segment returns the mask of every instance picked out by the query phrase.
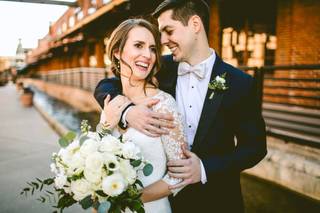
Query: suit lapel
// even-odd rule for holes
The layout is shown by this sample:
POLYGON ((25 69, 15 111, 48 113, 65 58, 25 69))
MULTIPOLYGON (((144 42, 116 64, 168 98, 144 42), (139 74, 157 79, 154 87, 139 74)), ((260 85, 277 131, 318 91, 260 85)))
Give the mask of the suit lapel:
MULTIPOLYGON (((195 149, 203 141, 205 136, 209 130, 210 125, 214 120, 215 118, 221 103, 224 94, 223 92, 215 94, 212 99, 209 99, 210 96, 212 92, 212 90, 208 89, 204 103, 198 126, 192 148, 195 149)), ((220 75, 224 72, 225 72, 222 67, 222 61, 216 53, 216 57, 215 61, 211 75, 210 82, 218 75, 220 75)))

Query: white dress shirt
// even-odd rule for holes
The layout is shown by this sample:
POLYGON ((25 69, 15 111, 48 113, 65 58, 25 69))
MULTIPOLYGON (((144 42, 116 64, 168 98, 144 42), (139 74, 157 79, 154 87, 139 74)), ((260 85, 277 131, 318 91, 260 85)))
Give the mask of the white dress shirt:
MULTIPOLYGON (((200 69, 205 73, 203 79, 199 79, 198 76, 193 73, 188 73, 184 75, 179 75, 177 79, 176 92, 176 99, 179 110, 184 116, 185 118, 187 141, 190 148, 192 147, 197 129, 205 99, 212 71, 213 66, 216 58, 215 52, 211 49, 212 53, 209 57, 195 66, 191 66, 184 62, 180 62, 178 69, 184 69, 189 66, 190 69, 200 69)), ((201 180, 204 184, 207 180, 205 170, 203 165, 201 161, 201 180)))

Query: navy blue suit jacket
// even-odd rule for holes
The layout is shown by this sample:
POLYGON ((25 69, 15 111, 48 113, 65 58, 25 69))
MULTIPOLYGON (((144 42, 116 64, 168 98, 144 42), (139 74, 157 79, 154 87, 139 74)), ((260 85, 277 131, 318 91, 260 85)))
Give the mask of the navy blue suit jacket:
MULTIPOLYGON (((226 73, 226 82, 227 90, 220 92, 216 92, 212 99, 208 99, 212 91, 208 89, 201 116, 192 148, 192 151, 202 160, 206 173, 208 182, 205 184, 199 183, 187 186, 173 198, 171 198, 171 203, 174 213, 185 212, 243 212, 244 210, 240 184, 240 172, 257 164, 267 154, 266 145, 266 141, 265 124, 260 112, 257 96, 255 80, 251 76, 224 62, 217 56, 212 70, 211 81, 217 76, 226 73)), ((178 63, 174 62, 171 56, 164 56, 162 68, 157 77, 160 84, 160 89, 170 93, 174 98, 176 88, 178 63)), ((120 84, 118 79, 104 79, 98 85, 95 92, 95 97, 101 106, 103 103, 103 99, 109 91, 114 93, 121 94, 120 84)))

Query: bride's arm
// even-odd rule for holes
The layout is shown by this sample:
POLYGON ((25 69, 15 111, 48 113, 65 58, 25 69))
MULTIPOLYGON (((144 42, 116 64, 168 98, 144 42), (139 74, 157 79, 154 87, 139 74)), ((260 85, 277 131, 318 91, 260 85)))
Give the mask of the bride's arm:
POLYGON ((148 186, 143 189, 141 199, 143 203, 149 202, 163 198, 168 196, 172 193, 169 188, 169 184, 162 180, 160 180, 148 186))
MULTIPOLYGON (((175 160, 185 158, 182 150, 186 145, 186 136, 183 130, 185 130, 182 115, 178 112, 178 108, 174 99, 169 95, 165 93, 165 98, 158 104, 159 108, 154 110, 163 113, 171 113, 174 118, 174 128, 170 130, 168 135, 162 135, 161 140, 167 156, 167 160, 175 160)), ((183 181, 181 179, 175 178, 171 178, 167 173, 163 179, 156 182, 148 186, 143 189, 141 198, 143 202, 149 202, 155 200, 160 199, 169 195, 173 193, 174 195, 180 191, 184 186, 177 189, 171 190, 169 188, 170 185, 175 185, 183 181)))

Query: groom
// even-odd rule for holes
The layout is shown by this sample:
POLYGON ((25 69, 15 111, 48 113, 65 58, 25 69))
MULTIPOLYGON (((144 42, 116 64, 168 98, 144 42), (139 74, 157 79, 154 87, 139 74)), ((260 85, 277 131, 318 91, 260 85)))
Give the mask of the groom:
MULTIPOLYGON (((180 111, 185 116, 187 140, 191 151, 184 151, 188 159, 168 162, 168 167, 171 176, 185 179, 182 183, 174 187, 190 184, 172 198, 171 203, 174 213, 190 212, 244 212, 240 183, 240 172, 257 164, 266 154, 266 144, 265 125, 259 109, 258 100, 256 94, 256 84, 253 78, 241 71, 223 62, 209 46, 207 37, 209 22, 209 10, 207 4, 201 0, 165 0, 158 6, 153 14, 158 20, 159 27, 161 34, 161 42, 171 50, 172 56, 163 56, 163 66, 157 77, 160 84, 160 88, 175 97, 180 111), (214 82, 212 86, 208 88, 209 82, 214 82)), ((126 110, 122 119, 132 127, 150 135, 166 134, 164 129, 169 125, 163 119, 169 119, 167 115, 159 114, 142 105, 136 105, 126 110)), ((98 85, 94 95, 102 107, 105 96, 109 93, 118 94, 121 89, 116 79, 104 79, 98 85)), ((153 100, 148 105, 157 103, 153 100)))

